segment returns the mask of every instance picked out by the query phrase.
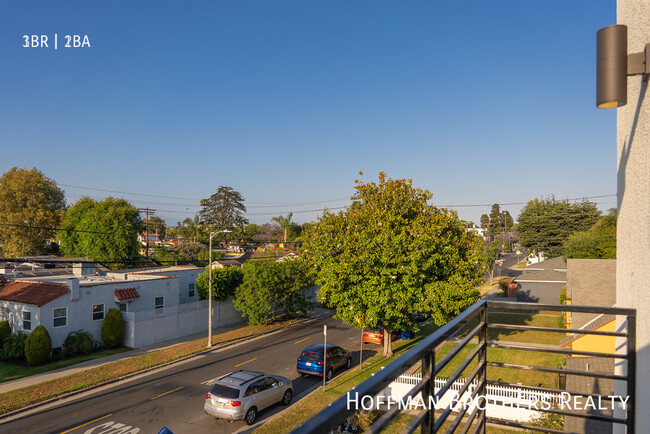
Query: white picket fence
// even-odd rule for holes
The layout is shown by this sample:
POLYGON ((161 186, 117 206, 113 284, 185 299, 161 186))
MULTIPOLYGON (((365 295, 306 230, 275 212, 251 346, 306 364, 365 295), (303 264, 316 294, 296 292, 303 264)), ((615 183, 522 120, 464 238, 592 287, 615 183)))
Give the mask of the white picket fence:
MULTIPOLYGON (((537 411, 536 408, 545 408, 542 406, 557 406, 560 402, 560 395, 528 389, 524 387, 487 384, 486 393, 487 404, 485 408, 487 416, 502 419, 524 422, 542 416, 543 412, 537 411)), ((469 414, 477 404, 477 396, 472 402, 470 397, 478 384, 477 379, 472 382, 465 393, 459 397, 458 393, 465 385, 467 379, 459 379, 451 385, 449 389, 440 399, 437 404, 437 408, 447 408, 454 399, 453 411, 460 411, 466 405, 469 414)), ((412 388, 420 382, 422 378, 421 373, 411 375, 402 375, 388 385, 383 393, 385 402, 389 395, 394 402, 404 399, 412 388)), ((447 379, 435 377, 435 391, 438 392, 446 383, 447 379)), ((421 393, 413 401, 414 403, 421 399, 421 393)))
MULTIPOLYGON (((175 306, 166 307, 157 311, 123 312, 123 316, 125 320, 125 332, 124 345, 131 348, 138 348, 166 340, 182 337, 201 332, 207 332, 208 326, 208 300, 186 303, 175 306)), ((231 300, 213 302, 212 322, 214 328, 231 324, 242 321, 241 313, 235 310, 231 300)))

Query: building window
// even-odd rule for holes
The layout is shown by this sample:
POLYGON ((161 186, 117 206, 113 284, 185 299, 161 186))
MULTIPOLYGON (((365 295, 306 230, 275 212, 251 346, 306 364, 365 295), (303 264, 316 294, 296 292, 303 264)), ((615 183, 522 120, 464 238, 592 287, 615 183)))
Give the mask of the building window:
POLYGON ((104 304, 100 304, 96 305, 93 305, 92 310, 92 317, 93 321, 101 320, 104 319, 104 304))
POLYGON ((63 307, 61 308, 57 308, 53 309, 53 326, 56 327, 63 327, 67 326, 67 307, 63 307))
POLYGON ((22 313, 23 325, 23 330, 30 330, 32 329, 31 324, 31 312, 27 311, 23 311, 22 313))
POLYGON ((189 286, 188 297, 194 297, 195 295, 195 284, 191 283, 189 286))
POLYGON ((127 312, 127 303, 118 303, 119 311, 122 312, 127 312))
POLYGON ((164 307, 164 297, 155 297, 155 303, 154 307, 156 315, 157 314, 162 314, 164 307))

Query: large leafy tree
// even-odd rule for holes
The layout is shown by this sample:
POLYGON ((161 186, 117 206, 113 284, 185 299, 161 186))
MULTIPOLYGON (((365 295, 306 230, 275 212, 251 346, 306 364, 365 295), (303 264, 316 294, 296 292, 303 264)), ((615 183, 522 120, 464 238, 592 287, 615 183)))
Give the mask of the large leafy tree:
POLYGON ((607 214, 601 217, 589 230, 585 231, 576 232, 570 235, 564 245, 564 254, 567 258, 608 259, 616 259, 616 227, 617 213, 616 209, 610 209, 607 214))
POLYGON ((546 257, 555 257, 563 255, 563 245, 570 235, 579 231, 586 231, 594 225, 600 216, 600 212, 597 208, 595 203, 585 200, 575 203, 571 203, 567 200, 556 200, 553 196, 545 199, 535 199, 528 202, 519 215, 517 227, 520 244, 532 250, 544 253, 546 257))
POLYGON ((29 170, 14 167, 3 174, 0 178, 0 243, 4 252, 8 256, 21 256, 39 254, 45 251, 47 241, 54 238, 56 233, 55 229, 59 227, 62 221, 65 207, 64 193, 58 188, 57 184, 35 168, 29 170))
POLYGON ((249 222, 244 216, 246 209, 244 205, 244 199, 240 193, 227 186, 220 186, 215 194, 206 199, 200 201, 201 208, 199 215, 206 225, 214 230, 223 230, 242 227, 249 222))
POLYGON ((137 240, 137 234, 144 230, 144 225, 137 209, 123 199, 109 197, 99 202, 84 196, 67 211, 64 226, 65 231, 60 232, 61 250, 65 256, 73 257, 82 256, 100 262, 126 262, 137 257, 140 249, 140 244, 137 240))
POLYGON ((234 307, 248 317, 249 324, 267 323, 281 314, 290 317, 295 315, 299 312, 306 314, 312 307, 311 303, 305 296, 304 289, 313 284, 313 278, 307 263, 299 258, 280 262, 259 260, 246 262, 243 267, 243 282, 237 289, 235 294, 234 307))
POLYGON ((426 202, 433 196, 429 191, 413 187, 411 180, 391 180, 381 171, 378 183, 364 183, 357 180, 352 204, 348 209, 335 214, 326 211, 309 231, 306 249, 311 255, 318 271, 319 297, 336 309, 336 317, 357 328, 383 326, 385 330, 384 355, 392 355, 391 331, 417 328, 412 313, 430 312, 437 324, 443 324, 479 298, 475 287, 481 280, 484 268, 477 265, 481 263, 481 239, 463 228, 455 212, 437 208, 426 202))
POLYGON ((165 238, 166 234, 166 225, 165 220, 157 216, 153 216, 149 218, 146 224, 146 228, 149 234, 157 234, 161 240, 165 238))
MULTIPOLYGON (((222 268, 216 268, 212 270, 212 298, 219 301, 224 300, 234 295, 237 288, 243 281, 243 272, 241 267, 237 266, 230 266, 222 268)), ((206 271, 198 276, 197 281, 197 287, 200 299, 203 300, 208 298, 209 284, 209 270, 206 266, 206 271)))

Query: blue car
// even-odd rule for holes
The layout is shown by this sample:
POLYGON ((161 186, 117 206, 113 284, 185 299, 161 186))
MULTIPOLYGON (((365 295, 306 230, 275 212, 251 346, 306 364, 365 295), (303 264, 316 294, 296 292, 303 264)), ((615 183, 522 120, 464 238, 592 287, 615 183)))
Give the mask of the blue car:
POLYGON ((326 380, 331 380, 335 371, 341 368, 350 369, 352 362, 350 352, 338 346, 327 344, 327 367, 323 359, 323 344, 316 344, 308 347, 303 350, 300 356, 297 360, 297 372, 303 375, 312 375, 323 376, 325 372, 326 380))

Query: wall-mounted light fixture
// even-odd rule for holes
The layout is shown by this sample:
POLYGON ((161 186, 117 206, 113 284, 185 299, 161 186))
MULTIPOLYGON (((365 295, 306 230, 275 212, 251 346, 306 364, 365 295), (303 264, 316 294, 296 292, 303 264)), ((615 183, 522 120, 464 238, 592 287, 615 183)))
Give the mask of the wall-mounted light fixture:
POLYGON ((627 55, 627 25, 613 25, 600 29, 597 33, 597 108, 616 108, 627 104, 627 75, 643 75, 646 82, 650 76, 650 44, 646 44, 644 51, 627 55))

